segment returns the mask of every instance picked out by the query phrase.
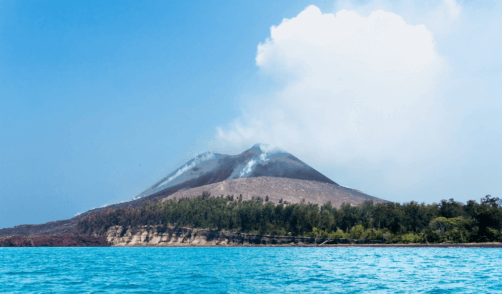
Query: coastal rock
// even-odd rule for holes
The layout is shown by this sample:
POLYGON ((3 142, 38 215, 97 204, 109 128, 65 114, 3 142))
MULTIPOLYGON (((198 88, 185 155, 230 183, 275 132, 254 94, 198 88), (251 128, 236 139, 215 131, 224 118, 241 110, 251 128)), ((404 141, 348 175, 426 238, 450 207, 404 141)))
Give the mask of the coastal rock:
POLYGON ((108 229, 104 235, 108 242, 113 246, 210 246, 241 246, 264 245, 292 245, 315 244, 316 240, 314 238, 302 237, 279 237, 256 235, 204 229, 194 229, 177 227, 159 226, 125 227, 115 226, 108 229))

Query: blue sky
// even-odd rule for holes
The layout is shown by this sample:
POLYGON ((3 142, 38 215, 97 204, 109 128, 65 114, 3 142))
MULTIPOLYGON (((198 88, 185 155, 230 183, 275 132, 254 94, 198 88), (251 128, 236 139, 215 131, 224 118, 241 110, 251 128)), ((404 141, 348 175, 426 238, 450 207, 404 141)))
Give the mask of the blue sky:
POLYGON ((502 6, 496 2, 442 1, 235 1, 174 3, 166 1, 0 1, 0 228, 29 223, 40 223, 67 218, 94 207, 130 199, 193 156, 207 150, 236 154, 258 142, 275 144, 291 152, 338 183, 388 200, 430 202, 451 198, 465 201, 489 194, 500 197, 502 101, 501 75, 502 6))

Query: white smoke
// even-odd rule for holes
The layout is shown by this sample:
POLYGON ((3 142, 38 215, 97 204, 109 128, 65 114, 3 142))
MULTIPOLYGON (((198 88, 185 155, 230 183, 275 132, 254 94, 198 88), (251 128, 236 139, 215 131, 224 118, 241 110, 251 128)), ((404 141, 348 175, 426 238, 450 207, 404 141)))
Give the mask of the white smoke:
POLYGON ((192 163, 187 163, 177 170, 175 174, 159 184, 154 188, 157 188, 163 186, 169 183, 187 171, 200 164, 203 162, 213 159, 215 157, 214 153, 210 152, 206 152, 202 154, 193 159, 192 163))
POLYGON ((408 168, 440 155, 448 143, 448 127, 439 85, 448 74, 448 67, 444 59, 436 52, 432 35, 424 25, 409 25, 400 16, 393 13, 378 10, 365 17, 353 11, 342 10, 334 14, 323 14, 316 6, 310 6, 293 19, 284 19, 280 25, 271 27, 270 38, 258 45, 256 61, 261 73, 284 83, 284 88, 268 95, 244 115, 226 127, 217 129, 216 141, 222 146, 249 146, 257 142, 267 142, 321 165, 347 166, 356 162, 367 168, 376 168, 380 165, 398 164, 408 168))
POLYGON ((259 144, 258 147, 259 147, 261 152, 262 152, 257 159, 251 159, 241 171, 239 175, 239 178, 243 178, 247 176, 253 171, 256 166, 256 164, 258 164, 266 162, 270 160, 269 153, 282 152, 282 150, 281 150, 275 146, 270 144, 259 144))
POLYGON ((285 152, 285 151, 277 146, 276 146, 272 144, 258 144, 258 146, 263 154, 261 155, 272 153, 278 153, 285 152))
POLYGON ((253 168, 257 162, 257 160, 255 159, 251 159, 242 170, 239 175, 239 178, 241 178, 245 177, 253 171, 253 168))

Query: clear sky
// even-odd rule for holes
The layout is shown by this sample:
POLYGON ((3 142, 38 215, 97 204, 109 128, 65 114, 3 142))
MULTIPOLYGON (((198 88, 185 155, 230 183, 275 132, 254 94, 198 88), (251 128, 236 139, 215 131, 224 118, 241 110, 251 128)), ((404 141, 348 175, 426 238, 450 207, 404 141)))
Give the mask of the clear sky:
POLYGON ((0 0, 0 228, 63 219, 95 207, 131 199, 192 157, 207 150, 235 155, 257 143, 270 143, 289 151, 336 182, 391 201, 407 202, 412 200, 429 203, 451 198, 461 201, 480 198, 486 194, 501 197, 502 159, 502 2, 495 1, 178 1, 23 1, 0 0))

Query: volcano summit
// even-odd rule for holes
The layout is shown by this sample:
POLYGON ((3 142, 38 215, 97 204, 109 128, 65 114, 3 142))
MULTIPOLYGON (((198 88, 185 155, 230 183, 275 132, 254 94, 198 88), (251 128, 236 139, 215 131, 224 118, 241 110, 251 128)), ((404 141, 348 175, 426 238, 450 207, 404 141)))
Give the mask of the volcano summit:
POLYGON ((256 144, 251 148, 238 155, 226 155, 208 152, 199 155, 166 176, 138 196, 138 198, 147 197, 154 195, 160 195, 183 189, 187 189, 225 181, 243 178, 266 177, 284 178, 313 181, 330 184, 338 186, 337 184, 291 154, 277 148, 274 148, 264 144, 256 144))

